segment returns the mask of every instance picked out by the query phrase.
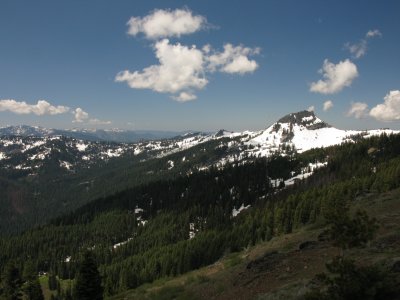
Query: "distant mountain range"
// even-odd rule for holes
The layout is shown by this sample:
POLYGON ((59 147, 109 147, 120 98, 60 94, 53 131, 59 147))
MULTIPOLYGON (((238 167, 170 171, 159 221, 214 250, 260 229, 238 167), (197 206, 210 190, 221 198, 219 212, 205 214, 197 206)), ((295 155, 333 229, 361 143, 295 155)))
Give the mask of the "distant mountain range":
POLYGON ((162 157, 191 148, 203 143, 221 140, 218 147, 225 152, 219 162, 212 162, 217 165, 223 165, 228 162, 242 160, 249 157, 263 157, 272 155, 276 153, 301 152, 314 148, 325 147, 353 141, 358 138, 374 136, 384 134, 399 133, 400 131, 381 129, 360 131, 354 130, 342 130, 335 128, 318 118, 313 112, 303 111, 284 116, 265 130, 257 131, 232 132, 220 129, 217 133, 187 133, 179 135, 175 132, 167 132, 139 133, 131 131, 115 130, 60 130, 26 126, 11 126, 0 129, 0 168, 13 169, 37 170, 42 166, 45 161, 55 156, 60 157, 58 160, 61 167, 68 170, 87 167, 91 164, 117 157, 141 155, 147 159, 152 158, 162 157), (141 140, 133 142, 121 142, 121 140, 132 141, 136 138, 141 140), (151 138, 152 133, 157 138, 151 138))
MULTIPOLYGON (((284 116, 266 129, 258 131, 233 132, 221 130, 215 133, 188 133, 177 135, 173 133, 156 133, 157 139, 128 142, 118 142, 114 141, 132 138, 135 133, 120 131, 95 131, 75 130, 67 131, 25 126, 14 126, 0 129, 0 231, 14 231, 10 226, 21 226, 17 230, 23 229, 34 224, 42 224, 47 219, 75 209, 92 200, 112 194, 134 186, 162 178, 163 179, 189 174, 212 167, 221 168, 232 162, 243 164, 259 157, 284 156, 304 152, 313 148, 327 147, 383 134, 395 134, 400 132, 388 129, 382 129, 363 131, 337 129, 318 118, 313 112, 302 111, 284 116)), ((286 185, 310 175, 313 170, 326 164, 325 160, 308 167, 311 172, 302 170, 292 174, 292 179, 284 181, 286 185)), ((280 184, 278 179, 274 184, 280 184)))
POLYGON ((110 129, 105 130, 101 129, 81 129, 77 128, 73 129, 51 129, 35 126, 19 125, 17 126, 9 126, 0 128, 0 136, 25 136, 42 137, 58 135, 79 139, 93 141, 107 141, 129 143, 147 140, 151 140, 169 138, 177 136, 187 132, 162 131, 148 130, 132 130, 110 129))

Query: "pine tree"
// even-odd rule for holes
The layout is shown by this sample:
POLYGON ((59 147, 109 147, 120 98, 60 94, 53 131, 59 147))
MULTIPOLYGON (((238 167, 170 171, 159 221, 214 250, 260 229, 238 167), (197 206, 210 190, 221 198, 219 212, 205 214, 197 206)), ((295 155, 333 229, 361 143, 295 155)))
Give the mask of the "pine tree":
POLYGON ((27 282, 27 283, 24 289, 25 292, 28 300, 44 300, 43 292, 42 291, 41 286, 38 279, 37 278, 35 279, 27 282))
POLYGON ((25 265, 24 268, 23 277, 26 282, 23 289, 25 293, 28 300, 44 300, 44 298, 40 283, 37 277, 35 267, 32 261, 28 261, 25 265))
POLYGON ((22 282, 19 270, 14 264, 10 262, 6 265, 5 270, 3 274, 2 281, 2 295, 4 299, 10 300, 14 300, 21 299, 21 294, 20 290, 22 283, 22 282))
POLYGON ((375 233, 378 228, 377 224, 375 219, 369 218, 365 211, 357 211, 354 218, 350 218, 348 214, 343 215, 342 217, 337 219, 331 226, 329 231, 331 238, 337 246, 341 247, 344 250, 348 248, 364 246, 373 238, 375 233))
POLYGON ((96 263, 93 253, 89 251, 85 252, 79 269, 75 279, 76 279, 74 294, 74 299, 85 300, 103 300, 103 288, 101 284, 101 279, 96 263))
POLYGON ((49 290, 53 291, 56 290, 57 290, 57 280, 56 276, 52 273, 51 272, 48 278, 48 282, 49 290))

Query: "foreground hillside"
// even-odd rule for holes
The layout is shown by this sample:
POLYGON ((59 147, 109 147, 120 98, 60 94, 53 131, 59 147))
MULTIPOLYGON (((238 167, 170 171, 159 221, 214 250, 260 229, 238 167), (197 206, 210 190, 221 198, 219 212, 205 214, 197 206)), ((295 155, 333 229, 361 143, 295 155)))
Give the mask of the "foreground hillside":
MULTIPOLYGON (((326 263, 330 261, 340 253, 340 249, 329 242, 321 239, 321 234, 324 230, 325 226, 320 223, 310 226, 306 226, 291 233, 275 237, 268 241, 235 253, 227 254, 212 265, 185 274, 174 278, 166 278, 117 295, 110 299, 219 299, 257 299, 261 300, 284 299, 290 300, 299 299, 308 291, 312 285, 311 280, 318 274, 326 271, 326 263)), ((353 212, 359 209, 365 209, 369 215, 376 218, 380 227, 375 237, 368 247, 348 250, 345 255, 362 265, 375 265, 395 271, 400 279, 400 212, 400 188, 384 193, 373 193, 357 197, 351 208, 353 212)))
MULTIPOLYGON (((338 146, 315 150, 292 156, 275 156, 246 163, 229 165, 222 169, 211 168, 205 171, 145 184, 95 201, 66 216, 61 217, 42 227, 13 237, 0 239, 0 265, 13 264, 22 270, 28 262, 33 263, 38 271, 47 272, 61 282, 75 282, 83 251, 90 249, 94 254, 102 276, 105 296, 112 296, 136 288, 160 279, 178 276, 214 263, 226 255, 294 233, 311 226, 322 227, 335 210, 349 204, 367 208, 370 197, 379 197, 400 187, 400 135, 384 135, 338 146), (312 172, 313 166, 321 166, 320 168, 312 172)), ((244 278, 262 286, 264 281, 257 282, 263 275, 252 277, 251 272, 265 269, 263 259, 250 264, 250 273, 244 273, 244 278)), ((286 248, 301 241, 314 240, 317 233, 308 232, 300 240, 287 236, 289 243, 286 248)), ((279 253, 271 256, 280 260, 278 271, 283 272, 285 259, 291 260, 291 254, 279 253)), ((231 264, 240 264, 242 254, 230 254, 231 264)), ((326 247, 331 249, 328 244, 308 243, 312 247, 326 247)), ((67 297, 69 290, 61 289, 59 297, 67 297)), ((270 258, 266 256, 267 267, 270 258)))

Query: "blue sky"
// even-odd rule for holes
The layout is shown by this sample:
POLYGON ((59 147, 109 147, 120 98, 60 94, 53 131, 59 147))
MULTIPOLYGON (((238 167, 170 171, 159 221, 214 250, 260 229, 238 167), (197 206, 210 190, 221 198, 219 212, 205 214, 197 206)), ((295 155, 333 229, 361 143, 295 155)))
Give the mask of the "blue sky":
POLYGON ((0 126, 11 124, 25 124, 59 128, 83 127, 170 130, 255 130, 264 128, 285 114, 313 107, 318 116, 337 127, 345 129, 360 129, 384 127, 400 129, 400 34, 399 1, 141 1, 28 1, 1 0, 0 5, 0 126), (182 29, 179 17, 179 10, 186 21, 182 29), (159 16, 169 18, 167 23, 159 20, 159 16), (333 105, 323 106, 329 99, 333 105), (182 62, 178 69, 174 61, 182 62), (128 25, 132 17, 137 17, 128 25))

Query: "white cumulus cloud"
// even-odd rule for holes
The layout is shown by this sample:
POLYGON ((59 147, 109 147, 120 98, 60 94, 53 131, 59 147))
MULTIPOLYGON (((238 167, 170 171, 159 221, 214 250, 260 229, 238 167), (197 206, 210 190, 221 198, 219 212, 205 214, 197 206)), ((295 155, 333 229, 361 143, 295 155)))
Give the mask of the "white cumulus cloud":
POLYGON ((74 117, 73 123, 81 123, 87 121, 88 117, 89 119, 89 114, 82 109, 78 107, 73 111, 74 117))
POLYGON ((322 68, 318 71, 323 75, 323 79, 316 82, 311 83, 310 90, 312 92, 320 93, 325 94, 331 94, 336 93, 342 90, 343 88, 351 86, 353 81, 358 75, 357 66, 352 62, 348 59, 341 61, 337 64, 334 64, 325 59, 322 68))
POLYGON ((315 106, 313 105, 309 107, 308 107, 307 111, 312 112, 316 111, 315 110, 315 106))
POLYGON ((379 104, 372 108, 369 114, 374 118, 380 121, 395 121, 400 120, 400 90, 393 90, 388 93, 384 98, 384 102, 381 104, 379 104))
POLYGON ((333 107, 334 106, 332 101, 330 100, 328 100, 324 102, 323 107, 323 111, 327 111, 333 107))
POLYGON ((152 65, 140 71, 131 72, 127 70, 118 73, 115 79, 118 82, 126 82, 131 88, 142 89, 150 89, 162 93, 169 93, 173 94, 185 92, 181 97, 188 100, 191 89, 202 89, 208 82, 204 75, 204 59, 202 51, 193 46, 189 47, 179 44, 170 44, 167 38, 156 43, 154 47, 157 57, 159 61, 159 65, 152 65))
POLYGON ((366 117, 368 114, 368 106, 366 103, 359 102, 355 102, 351 103, 351 106, 347 114, 347 116, 353 116, 358 119, 361 118, 366 117))
POLYGON ((210 44, 206 44, 202 47, 183 45, 179 43, 171 43, 168 37, 179 37, 185 34, 190 34, 209 26, 205 17, 193 14, 188 8, 171 10, 158 9, 143 17, 132 17, 128 22, 128 34, 135 36, 141 33, 148 39, 154 40, 152 47, 158 60, 158 64, 151 65, 141 70, 123 70, 116 75, 115 82, 126 82, 129 87, 136 89, 149 89, 159 93, 168 93, 172 99, 181 102, 185 102, 197 99, 196 91, 201 90, 208 84, 208 77, 210 73, 218 72, 241 75, 254 72, 259 66, 255 60, 249 57, 260 53, 260 48, 250 48, 242 45, 236 46, 226 42, 222 51, 214 50, 210 44))
POLYGON ((254 60, 250 60, 248 56, 257 54, 260 52, 260 48, 252 48, 241 46, 234 46, 229 43, 224 45, 224 52, 217 52, 207 57, 208 63, 209 61, 208 68, 211 71, 216 71, 216 70, 227 73, 236 73, 241 74, 254 72, 258 67, 258 63, 254 60))
POLYGON ((40 100, 35 104, 29 104, 24 101, 18 101, 11 99, 7 99, 3 100, 0 100, 0 111, 9 111, 18 114, 34 114, 39 116, 46 115, 53 115, 62 114, 67 112, 71 109, 66 106, 55 106, 51 104, 45 100, 40 100))
POLYGON ((88 113, 81 108, 79 107, 72 111, 73 115, 74 113, 74 120, 71 122, 76 123, 84 123, 92 125, 108 125, 112 123, 111 121, 103 121, 96 118, 89 118, 89 113, 88 113))
POLYGON ((250 60, 247 56, 259 53, 259 48, 251 48, 240 46, 234 46, 228 43, 224 47, 224 51, 220 52, 214 51, 212 55, 209 44, 199 50, 195 45, 190 47, 177 43, 172 45, 168 39, 157 41, 153 47, 160 64, 148 66, 141 71, 133 71, 125 70, 118 73, 114 80, 118 82, 126 82, 131 88, 140 89, 150 89, 157 92, 171 94, 171 98, 177 101, 186 102, 197 98, 194 91, 203 89, 208 84, 207 73, 217 71, 234 74, 234 73, 241 74, 252 72, 259 66, 254 60, 250 60))
POLYGON ((200 15, 194 15, 193 12, 188 9, 165 10, 161 9, 157 9, 145 17, 132 17, 128 22, 128 34, 134 36, 142 32, 147 39, 156 39, 168 37, 179 37, 185 34, 190 34, 200 30, 206 26, 207 22, 206 18, 200 15))

